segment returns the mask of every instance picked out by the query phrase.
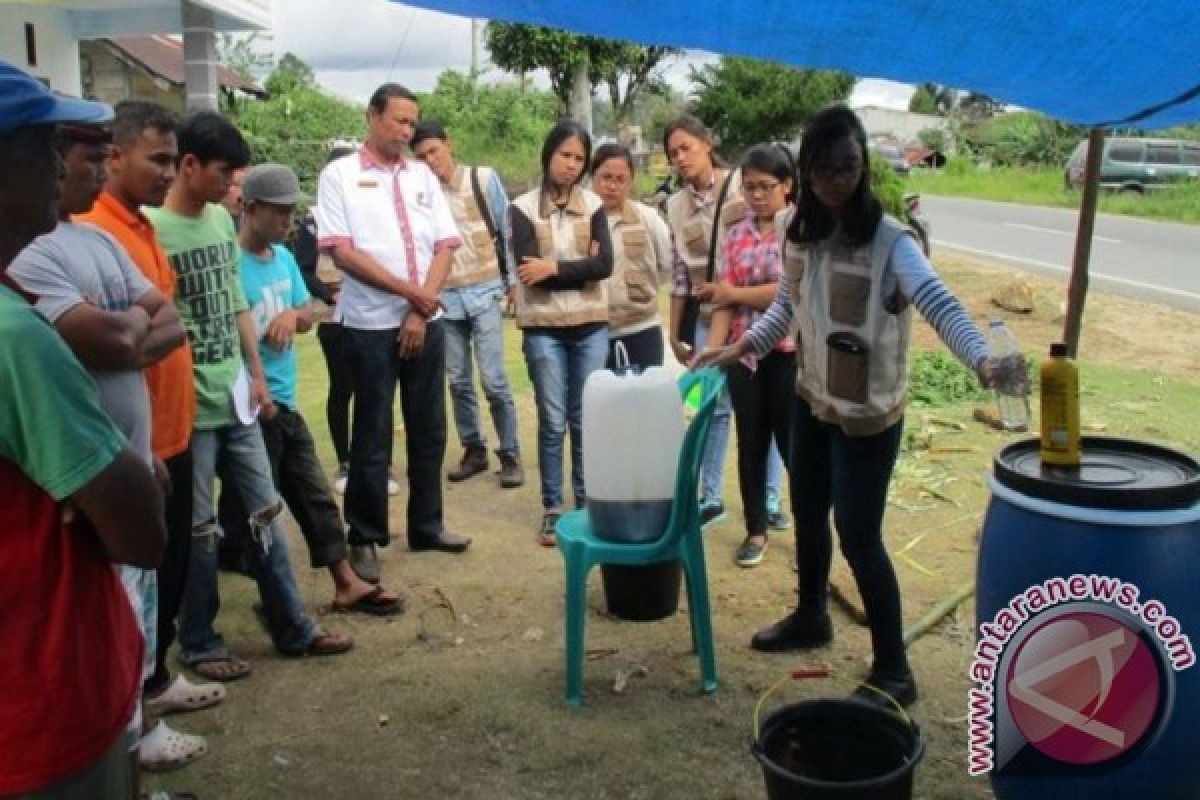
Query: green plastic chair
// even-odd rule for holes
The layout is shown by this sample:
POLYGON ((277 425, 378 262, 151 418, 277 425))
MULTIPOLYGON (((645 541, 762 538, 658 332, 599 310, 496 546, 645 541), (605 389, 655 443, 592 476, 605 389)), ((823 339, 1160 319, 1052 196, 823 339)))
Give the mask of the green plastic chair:
POLYGON ((594 536, 586 509, 569 512, 559 518, 556 527, 557 543, 565 562, 566 586, 566 702, 574 707, 582 704, 582 691, 587 578, 593 566, 600 564, 640 566, 676 559, 682 562, 685 574, 693 647, 700 661, 703 691, 711 694, 717 687, 717 674, 705 560, 699 516, 698 491, 700 469, 717 398, 725 382, 724 374, 715 367, 682 374, 677 384, 685 399, 695 386, 699 386, 701 397, 698 410, 685 435, 678 464, 676 488, 667 526, 657 541, 633 544, 608 541, 594 536))

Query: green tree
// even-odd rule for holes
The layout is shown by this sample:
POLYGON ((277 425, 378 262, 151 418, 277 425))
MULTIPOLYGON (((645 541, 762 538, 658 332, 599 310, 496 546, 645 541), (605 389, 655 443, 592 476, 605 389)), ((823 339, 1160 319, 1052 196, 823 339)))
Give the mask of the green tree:
POLYGON ((917 88, 909 103, 909 111, 917 113, 933 114, 945 116, 956 108, 959 98, 959 92, 945 85, 933 83, 921 83, 917 88))
POLYGON ((1064 123, 1036 112, 1028 111, 1002 114, 964 127, 969 151, 977 158, 984 159, 1001 166, 1061 166, 1079 141, 1087 135, 1085 128, 1064 123))
POLYGON ((690 79, 694 85, 696 97, 691 110, 709 125, 719 139, 721 153, 731 156, 758 142, 791 138, 815 112, 828 105, 845 101, 854 86, 854 76, 839 71, 800 69, 756 59, 722 56, 718 63, 691 68, 690 79))
POLYGON ((521 76, 542 67, 548 71, 553 92, 560 102, 560 111, 565 111, 569 104, 573 75, 586 56, 592 89, 601 84, 606 87, 614 119, 618 125, 628 120, 638 96, 658 79, 660 67, 665 60, 682 52, 677 47, 645 47, 626 42, 574 34, 561 30, 526 24, 490 22, 486 30, 486 42, 493 64, 521 76))

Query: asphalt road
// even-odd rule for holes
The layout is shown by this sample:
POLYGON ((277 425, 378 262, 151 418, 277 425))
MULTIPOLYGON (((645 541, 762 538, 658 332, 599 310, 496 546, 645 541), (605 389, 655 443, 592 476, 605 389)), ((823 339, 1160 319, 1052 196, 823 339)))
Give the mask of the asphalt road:
MULTIPOLYGON (((1077 211, 987 201, 922 195, 922 206, 932 225, 934 248, 949 248, 1010 263, 1017 268, 1067 280, 1072 257, 1078 215, 1077 211)), ((1200 314, 1200 226, 1146 221, 1128 217, 1100 214, 1096 221, 1090 265, 1090 286, 1157 302, 1200 314)))

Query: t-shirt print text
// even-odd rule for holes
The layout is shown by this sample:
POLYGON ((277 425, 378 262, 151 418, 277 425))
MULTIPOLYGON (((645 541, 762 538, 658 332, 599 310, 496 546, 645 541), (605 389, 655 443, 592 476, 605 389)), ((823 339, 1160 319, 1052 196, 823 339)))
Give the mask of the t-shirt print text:
POLYGON ((229 266, 234 256, 234 246, 231 241, 172 254, 170 260, 177 276, 176 294, 180 303, 185 305, 188 313, 188 334, 192 346, 194 362, 198 365, 217 363, 235 356, 236 330, 231 279, 236 279, 229 266))

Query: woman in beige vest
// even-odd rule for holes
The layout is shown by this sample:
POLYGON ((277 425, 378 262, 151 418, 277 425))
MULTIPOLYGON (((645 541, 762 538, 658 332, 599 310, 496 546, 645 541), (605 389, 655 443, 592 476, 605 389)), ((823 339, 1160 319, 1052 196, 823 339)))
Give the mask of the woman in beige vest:
POLYGON ((790 474, 798 566, 798 605, 794 612, 754 635, 751 646, 767 653, 811 648, 828 644, 834 635, 827 607, 832 548, 831 508, 843 553, 851 568, 868 617, 874 656, 872 670, 854 696, 886 707, 915 703, 918 689, 904 650, 900 589, 883 541, 882 525, 891 473, 898 455, 903 424, 911 306, 915 306, 959 359, 976 373, 984 386, 992 386, 1001 370, 973 322, 930 265, 909 230, 885 214, 871 190, 865 128, 851 110, 840 106, 823 110, 809 122, 798 158, 801 191, 797 211, 778 220, 784 251, 784 276, 772 306, 735 344, 700 355, 695 364, 734 364, 747 355, 764 356, 790 331, 796 342, 797 378, 790 474))
POLYGON ((669 271, 671 262, 670 234, 662 216, 654 209, 630 198, 634 174, 633 159, 627 147, 617 144, 605 144, 596 149, 592 164, 592 184, 601 200, 609 224, 614 254, 614 269, 609 281, 609 357, 606 365, 610 370, 616 367, 615 350, 618 343, 623 346, 632 366, 643 369, 664 364, 664 346, 658 306, 658 273, 669 271))
POLYGON ((510 239, 519 282, 515 294, 517 324, 523 331, 523 349, 537 402, 539 467, 543 513, 537 539, 544 546, 555 546, 555 525, 563 507, 563 443, 570 432, 572 488, 576 507, 582 508, 586 500, 582 455, 582 399, 584 382, 593 371, 603 368, 608 350, 608 305, 606 280, 612 273, 613 261, 608 222, 597 196, 579 186, 590 165, 591 136, 576 122, 567 118, 556 125, 548 135, 542 150, 543 181, 541 187, 518 197, 509 207, 510 239))

